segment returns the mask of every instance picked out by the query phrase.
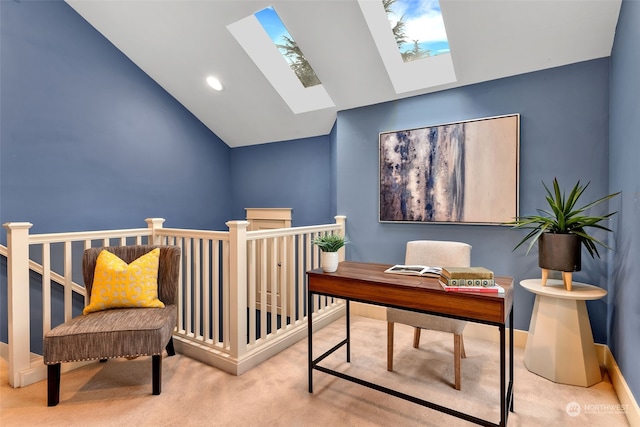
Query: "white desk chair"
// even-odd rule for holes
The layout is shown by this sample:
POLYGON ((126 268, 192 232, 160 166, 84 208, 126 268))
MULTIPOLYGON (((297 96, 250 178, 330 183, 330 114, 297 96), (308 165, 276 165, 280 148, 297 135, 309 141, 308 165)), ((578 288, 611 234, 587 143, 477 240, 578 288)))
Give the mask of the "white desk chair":
MULTIPOLYGON (((392 308, 387 308, 388 331, 387 336, 387 371, 393 371, 394 323, 406 324, 414 327, 414 335, 413 348, 419 348, 420 334, 421 329, 437 330, 454 334, 454 358, 455 388, 460 391, 461 385, 460 374, 461 358, 466 358, 462 334, 467 321, 465 321, 392 308)), ((461 242, 420 240, 408 242, 406 246, 405 265, 418 265, 454 267, 465 267, 470 266, 470 260, 471 246, 461 242)))

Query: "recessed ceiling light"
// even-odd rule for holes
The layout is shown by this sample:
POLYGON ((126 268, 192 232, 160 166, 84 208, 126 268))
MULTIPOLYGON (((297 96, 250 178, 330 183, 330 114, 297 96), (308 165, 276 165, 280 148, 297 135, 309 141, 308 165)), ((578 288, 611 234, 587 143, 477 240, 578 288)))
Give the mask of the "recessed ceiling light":
POLYGON ((210 76, 206 79, 207 84, 215 90, 220 91, 224 90, 223 89, 223 85, 216 77, 210 76))

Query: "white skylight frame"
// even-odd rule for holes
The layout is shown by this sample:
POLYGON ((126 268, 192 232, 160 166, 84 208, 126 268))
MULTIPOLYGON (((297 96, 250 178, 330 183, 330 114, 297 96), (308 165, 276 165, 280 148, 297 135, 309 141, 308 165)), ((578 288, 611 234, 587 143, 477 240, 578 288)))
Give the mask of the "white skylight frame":
POLYGON ((357 0, 364 17, 381 57, 396 93, 400 94, 455 82, 456 78, 451 53, 447 53, 429 57, 416 61, 404 62, 398 48, 392 32, 389 27, 388 17, 380 0, 357 0))
POLYGON ((294 114, 299 114, 329 108, 334 108, 335 104, 321 84, 305 88, 255 16, 251 15, 227 26, 227 28, 283 99, 294 114))

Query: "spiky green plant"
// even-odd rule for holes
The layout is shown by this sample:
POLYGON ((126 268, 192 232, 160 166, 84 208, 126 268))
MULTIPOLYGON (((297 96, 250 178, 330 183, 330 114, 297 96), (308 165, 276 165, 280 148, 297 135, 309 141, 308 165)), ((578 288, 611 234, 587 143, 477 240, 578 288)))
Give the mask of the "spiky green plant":
POLYGON ((593 259, 595 255, 600 257, 596 244, 600 245, 605 248, 610 249, 606 244, 587 233, 585 228, 590 227, 611 232, 612 230, 598 223, 613 216, 616 212, 612 212, 602 216, 589 216, 584 213, 591 208, 620 194, 619 192, 603 197, 580 208, 576 208, 576 203, 590 183, 582 186, 579 180, 573 187, 568 197, 561 191, 557 178, 553 179, 553 192, 550 191, 546 184, 542 183, 547 193, 546 199, 551 210, 537 209, 539 215, 522 216, 507 224, 514 226, 511 228, 522 228, 531 230, 518 244, 514 249, 515 250, 526 242, 530 240, 527 250, 528 255, 533 246, 544 232, 559 233, 571 233, 579 236, 581 241, 593 259))
POLYGON ((346 244, 346 240, 344 237, 337 234, 324 234, 326 235, 317 236, 312 242, 319 247, 322 252, 336 252, 346 244))

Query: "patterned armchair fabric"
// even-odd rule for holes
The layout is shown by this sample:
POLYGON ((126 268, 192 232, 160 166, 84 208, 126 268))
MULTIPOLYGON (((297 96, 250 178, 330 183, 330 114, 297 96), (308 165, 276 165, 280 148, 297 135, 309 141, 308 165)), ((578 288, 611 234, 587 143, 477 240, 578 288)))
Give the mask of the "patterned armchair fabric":
POLYGON ((175 354, 173 347, 172 334, 176 325, 177 313, 176 301, 178 289, 181 251, 179 247, 171 246, 138 245, 117 247, 91 248, 85 251, 83 258, 83 275, 89 299, 93 282, 93 276, 98 255, 104 249, 115 254, 128 264, 157 247, 160 248, 158 276, 158 297, 165 304, 165 308, 117 308, 80 315, 46 333, 44 339, 44 362, 48 367, 48 406, 55 406, 59 401, 60 377, 60 363, 87 360, 103 360, 120 357, 152 356, 153 384, 153 394, 160 394, 161 364, 162 353, 165 348, 170 356, 175 354))

